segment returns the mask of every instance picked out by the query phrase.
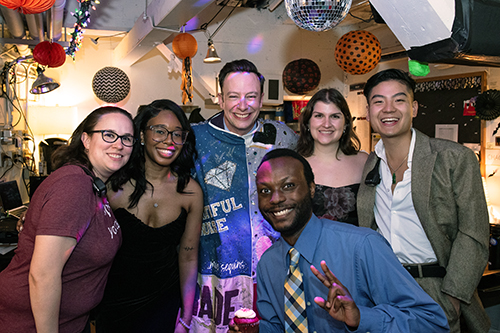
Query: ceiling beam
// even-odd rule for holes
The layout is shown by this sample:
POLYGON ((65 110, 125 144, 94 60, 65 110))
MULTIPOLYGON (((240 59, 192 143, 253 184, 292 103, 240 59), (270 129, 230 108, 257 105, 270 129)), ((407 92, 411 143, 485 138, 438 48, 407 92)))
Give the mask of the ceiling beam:
POLYGON ((173 34, 180 32, 182 27, 190 20, 206 8, 212 1, 188 0, 154 0, 147 8, 145 13, 139 17, 133 27, 114 50, 114 59, 115 63, 121 66, 130 66, 139 60, 159 44, 173 34))

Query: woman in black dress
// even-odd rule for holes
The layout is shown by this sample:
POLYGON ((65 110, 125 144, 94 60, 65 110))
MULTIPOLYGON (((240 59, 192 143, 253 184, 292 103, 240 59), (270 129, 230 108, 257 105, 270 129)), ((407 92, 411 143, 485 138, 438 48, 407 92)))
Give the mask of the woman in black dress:
POLYGON ((113 177, 108 197, 113 210, 122 230, 123 242, 111 269, 103 300, 97 310, 96 321, 97 332, 189 332, 196 286, 198 249, 203 203, 201 188, 190 176, 195 154, 195 138, 185 114, 179 106, 170 100, 158 100, 148 105, 140 107, 134 121, 136 129, 141 134, 141 148, 131 159, 130 168, 113 177), (176 320, 180 309, 180 319, 176 320))
POLYGON ((318 91, 310 100, 300 116, 300 135, 297 147, 297 152, 306 158, 313 170, 316 183, 316 189, 313 204, 313 211, 318 217, 358 225, 356 200, 363 169, 368 154, 360 151, 360 142, 354 131, 353 124, 353 119, 346 101, 338 90, 330 88, 318 91))

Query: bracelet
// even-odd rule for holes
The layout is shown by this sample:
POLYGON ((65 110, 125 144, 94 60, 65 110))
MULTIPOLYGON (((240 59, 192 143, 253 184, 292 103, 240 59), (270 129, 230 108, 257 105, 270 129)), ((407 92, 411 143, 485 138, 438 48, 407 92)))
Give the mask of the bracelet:
POLYGON ((190 329, 191 331, 191 326, 184 322, 182 318, 179 318, 179 321, 181 325, 189 331, 190 329))

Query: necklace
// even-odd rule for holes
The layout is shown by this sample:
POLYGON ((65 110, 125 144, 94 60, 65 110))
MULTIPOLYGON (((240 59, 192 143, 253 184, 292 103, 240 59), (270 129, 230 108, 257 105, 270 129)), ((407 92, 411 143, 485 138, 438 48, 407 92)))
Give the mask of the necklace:
POLYGON ((387 162, 388 165, 390 170, 392 173, 392 184, 396 184, 396 173, 401 167, 407 159, 408 156, 406 156, 398 167, 393 171, 393 170, 388 161, 387 162))

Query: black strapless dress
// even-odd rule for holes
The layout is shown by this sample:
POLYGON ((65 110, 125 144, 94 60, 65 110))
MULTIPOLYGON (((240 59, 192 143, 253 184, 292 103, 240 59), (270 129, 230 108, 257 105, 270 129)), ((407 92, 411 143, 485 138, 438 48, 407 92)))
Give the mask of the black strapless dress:
POLYGON ((134 215, 122 208, 113 212, 121 227, 123 240, 122 245, 115 258, 109 275, 103 299, 95 311, 96 325, 97 332, 146 332, 150 333, 159 332, 173 332, 181 302, 180 284, 179 280, 178 247, 186 225, 187 213, 184 209, 176 220, 159 228, 153 228, 144 224, 134 215))
POLYGON ((358 226, 358 220, 356 200, 360 184, 354 184, 336 188, 323 185, 316 185, 315 190, 315 195, 313 201, 313 212, 318 217, 351 224, 358 226))

